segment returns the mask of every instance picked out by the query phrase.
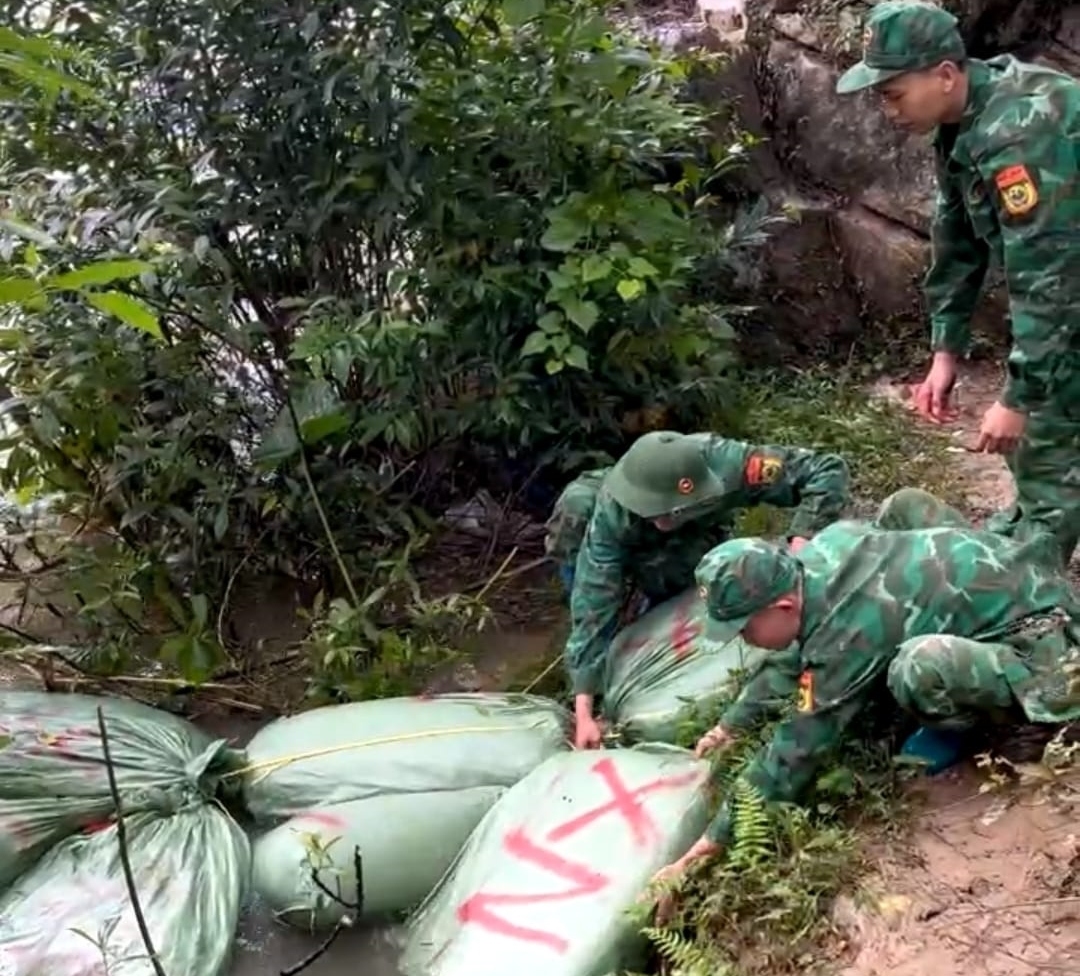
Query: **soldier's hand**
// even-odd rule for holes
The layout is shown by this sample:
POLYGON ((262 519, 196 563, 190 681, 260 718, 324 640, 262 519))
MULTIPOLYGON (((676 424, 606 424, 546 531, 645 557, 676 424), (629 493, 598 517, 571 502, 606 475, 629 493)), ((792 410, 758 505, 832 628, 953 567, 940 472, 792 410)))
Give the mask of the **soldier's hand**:
POLYGON ((995 402, 985 413, 981 426, 978 440, 972 450, 976 452, 1007 454, 1015 449, 1026 428, 1026 415, 1006 407, 999 402, 995 402))
POLYGON ((574 745, 575 749, 590 749, 599 747, 602 743, 603 733, 600 724, 595 718, 579 716, 576 722, 574 745))
POLYGON ((915 385, 912 389, 913 406, 921 417, 935 423, 948 422, 957 419, 958 411, 950 402, 956 379, 956 369, 955 358, 952 354, 940 352, 935 354, 929 371, 922 383, 915 385))
POLYGON ((720 725, 716 726, 700 738, 695 748, 695 756, 700 759, 716 751, 721 751, 729 746, 734 740, 730 733, 720 725))

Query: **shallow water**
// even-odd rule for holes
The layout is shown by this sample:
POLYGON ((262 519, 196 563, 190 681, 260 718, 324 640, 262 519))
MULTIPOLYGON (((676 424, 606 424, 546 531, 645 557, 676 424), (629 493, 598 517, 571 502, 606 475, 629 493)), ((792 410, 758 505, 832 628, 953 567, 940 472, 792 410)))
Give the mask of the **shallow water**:
MULTIPOLYGON (((326 940, 323 934, 312 936, 274 921, 269 911, 263 906, 252 904, 242 918, 229 976, 277 976, 303 960, 326 940)), ((341 934, 327 952, 303 971, 304 976, 401 976, 396 964, 401 928, 389 926, 348 931, 341 934)))

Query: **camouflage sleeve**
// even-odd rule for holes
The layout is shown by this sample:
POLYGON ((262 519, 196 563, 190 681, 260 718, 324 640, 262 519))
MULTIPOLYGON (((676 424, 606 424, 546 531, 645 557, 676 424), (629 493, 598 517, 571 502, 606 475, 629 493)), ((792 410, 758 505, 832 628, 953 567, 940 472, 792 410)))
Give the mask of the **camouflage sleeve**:
POLYGON ((1076 309, 1080 303, 1080 200, 1076 148, 1063 130, 1026 132, 1020 119, 1014 125, 1002 124, 999 130, 1013 136, 990 148, 977 162, 1001 226, 1005 278, 1009 296, 1013 344, 1007 363, 1007 381, 1001 398, 1005 406, 1026 412, 1062 395, 1061 380, 1068 373, 1068 382, 1074 382, 1076 309))
POLYGON ((746 730, 764 721, 777 717, 785 706, 793 702, 801 669, 801 653, 797 644, 787 650, 768 653, 735 700, 724 712, 719 721, 722 727, 731 732, 746 730))
POLYGON ((966 352, 970 336, 970 324, 989 265, 990 255, 989 247, 975 235, 964 205, 961 189, 940 160, 937 169, 938 192, 931 232, 931 263, 924 280, 924 292, 928 308, 931 328, 931 347, 933 352, 949 352, 959 355, 966 352))
POLYGON ((847 463, 839 455, 792 447, 742 444, 742 506, 748 507, 759 504, 796 509, 788 529, 788 536, 808 538, 838 519, 850 499, 850 473, 847 463))
POLYGON ((629 527, 627 513, 601 490, 577 558, 570 604, 571 628, 565 649, 566 665, 574 694, 597 694, 601 687, 606 653, 617 619, 622 600, 624 583, 623 567, 625 535, 629 527))
MULTIPOLYGON (((766 802, 797 802, 813 782, 823 761, 839 743, 845 731, 862 710, 887 664, 888 656, 874 653, 863 634, 849 631, 829 638, 832 650, 825 659, 827 663, 809 666, 799 678, 799 704, 796 712, 777 727, 771 742, 749 763, 741 778, 755 789, 766 802)), ((731 797, 725 799, 707 831, 710 839, 726 847, 731 844, 734 812, 731 797)))

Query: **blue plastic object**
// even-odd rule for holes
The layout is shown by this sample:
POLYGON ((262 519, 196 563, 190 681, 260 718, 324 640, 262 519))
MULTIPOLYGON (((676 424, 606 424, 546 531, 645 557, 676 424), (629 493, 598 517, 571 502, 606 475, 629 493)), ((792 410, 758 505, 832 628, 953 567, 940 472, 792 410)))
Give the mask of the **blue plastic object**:
POLYGON ((969 750, 970 736, 965 732, 921 727, 907 739, 901 749, 901 755, 927 763, 927 772, 932 775, 948 769, 965 758, 969 750))

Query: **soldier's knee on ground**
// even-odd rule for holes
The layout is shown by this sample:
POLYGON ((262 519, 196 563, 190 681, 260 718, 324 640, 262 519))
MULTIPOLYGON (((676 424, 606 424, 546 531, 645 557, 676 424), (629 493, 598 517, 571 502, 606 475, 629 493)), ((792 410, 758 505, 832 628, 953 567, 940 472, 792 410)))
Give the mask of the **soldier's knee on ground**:
POLYGON ((934 715, 940 713, 949 687, 948 673, 951 669, 952 657, 947 637, 939 635, 916 637, 901 644, 887 671, 887 687, 899 705, 905 710, 918 715, 934 715))
POLYGON ((900 489, 886 498, 880 505, 874 521, 879 528, 890 530, 906 530, 942 527, 970 528, 971 524, 960 512, 923 489, 910 487, 900 489))

